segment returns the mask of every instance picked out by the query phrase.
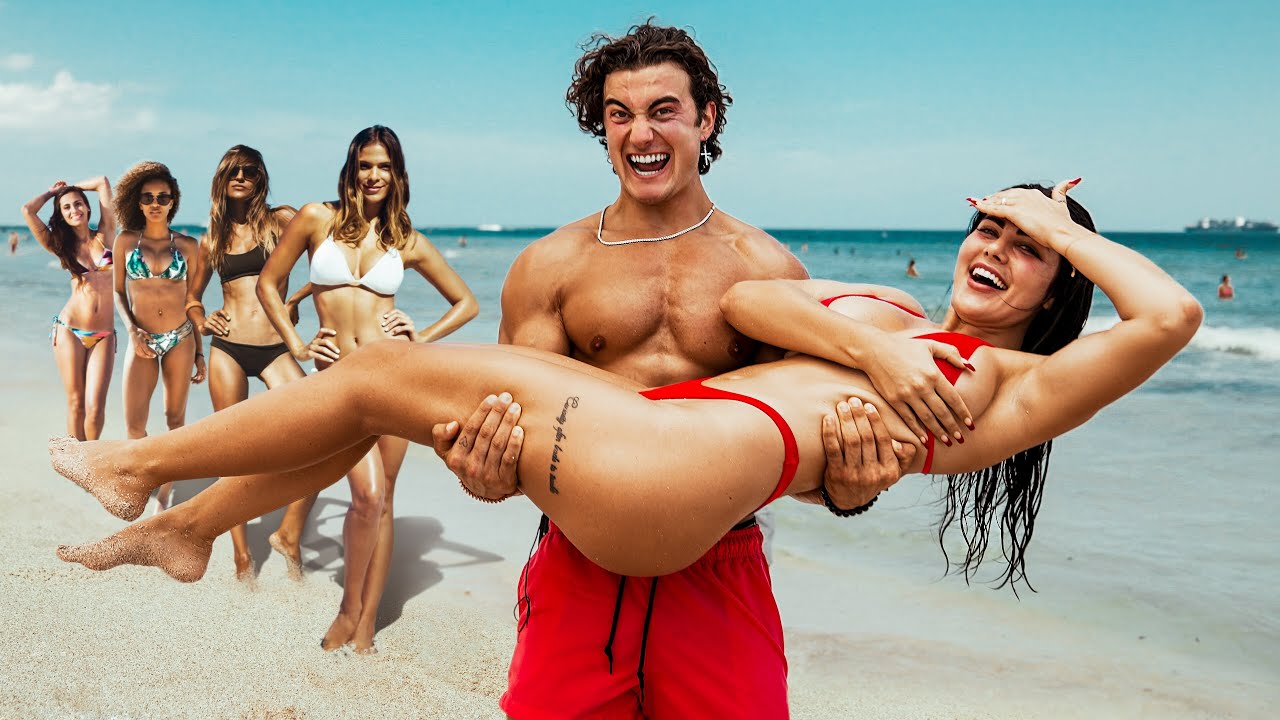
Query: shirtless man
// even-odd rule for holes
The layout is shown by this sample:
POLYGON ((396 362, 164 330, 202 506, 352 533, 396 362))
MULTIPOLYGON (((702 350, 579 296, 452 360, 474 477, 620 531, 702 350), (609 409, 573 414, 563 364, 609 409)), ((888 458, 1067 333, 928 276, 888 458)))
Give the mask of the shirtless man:
MULTIPOLYGON (((619 38, 595 35, 576 65, 567 100, 583 131, 601 139, 621 188, 614 203, 529 245, 515 261, 504 284, 499 341, 554 351, 652 386, 713 375, 779 355, 730 328, 719 312, 719 300, 734 282, 755 278, 805 278, 802 264, 772 237, 715 207, 700 179, 722 153, 718 141, 731 100, 701 48, 683 30, 646 24, 619 38)), ((520 578, 517 643, 501 708, 513 718, 678 717, 786 717, 787 711, 782 629, 761 547, 761 531, 749 517, 692 567, 661 578, 624 578, 593 565, 544 516, 538 546, 520 578)), ((434 428, 436 450, 476 497, 493 502, 516 493, 515 465, 523 435, 517 424, 520 407, 505 394, 482 405, 460 430, 457 422, 434 428)), ((843 436, 853 449, 856 436, 850 409, 844 403, 823 426, 828 456, 828 498, 843 509, 863 505, 898 478, 868 477, 844 463, 843 436)))

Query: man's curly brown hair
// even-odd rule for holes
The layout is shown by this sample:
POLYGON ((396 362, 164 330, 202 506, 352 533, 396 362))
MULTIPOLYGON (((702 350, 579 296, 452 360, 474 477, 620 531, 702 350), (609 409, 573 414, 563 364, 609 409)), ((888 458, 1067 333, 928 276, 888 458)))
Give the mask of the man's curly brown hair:
POLYGON ((147 182, 154 180, 163 180, 169 185, 172 202, 168 209, 168 221, 172 221, 178 209, 181 195, 178 183, 166 165, 152 161, 143 161, 126 170, 116 184, 116 194, 114 203, 119 229, 141 232, 146 224, 145 216, 139 206, 142 186, 147 182))
POLYGON ((613 72, 638 69, 669 62, 681 67, 689 76, 691 93, 700 119, 707 102, 715 103, 716 113, 712 131, 705 143, 712 161, 699 165, 699 174, 707 174, 711 164, 723 154, 718 139, 725 125, 727 108, 733 103, 725 85, 720 84, 716 68, 690 34, 683 29, 656 25, 651 18, 643 24, 631 27, 626 35, 616 38, 603 33, 596 33, 580 47, 586 52, 576 62, 572 82, 566 94, 566 105, 576 114, 581 130, 600 139, 600 143, 607 147, 604 125, 604 86, 606 77, 613 72))

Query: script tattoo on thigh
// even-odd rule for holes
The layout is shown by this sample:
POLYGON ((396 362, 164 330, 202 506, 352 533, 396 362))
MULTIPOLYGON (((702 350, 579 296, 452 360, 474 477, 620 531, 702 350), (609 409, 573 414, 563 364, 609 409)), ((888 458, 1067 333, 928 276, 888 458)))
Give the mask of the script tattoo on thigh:
POLYGON ((564 431, 570 409, 576 409, 579 404, 579 397, 571 396, 565 399, 561 414, 555 418, 555 442, 552 453, 549 471, 549 488, 551 493, 559 495, 559 490, 556 485, 556 472, 561 459, 561 453, 565 451, 562 444, 566 441, 567 435, 564 431))

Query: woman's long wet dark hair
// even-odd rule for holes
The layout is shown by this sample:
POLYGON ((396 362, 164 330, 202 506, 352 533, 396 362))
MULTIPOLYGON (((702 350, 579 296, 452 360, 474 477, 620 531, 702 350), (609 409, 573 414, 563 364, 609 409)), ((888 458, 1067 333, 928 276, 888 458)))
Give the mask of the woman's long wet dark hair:
MULTIPOLYGON (((949 567, 963 571, 966 581, 971 579, 987 552, 993 522, 998 522, 1001 549, 1006 565, 997 587, 1011 584, 1016 594, 1018 580, 1033 590, 1026 578, 1025 553, 1033 533, 1035 519, 1039 509, 1052 446, 1052 440, 1018 453, 984 470, 947 476, 945 507, 938 533, 940 545, 948 528, 957 523, 967 546, 964 559, 953 563, 948 556, 949 567)), ((1020 351, 1049 356, 1080 336, 1090 311, 1095 285, 1062 257, 1046 298, 1047 306, 1031 320, 1020 351)), ((1072 221, 1094 232, 1095 226, 1088 211, 1069 196, 1066 201, 1072 221)), ((967 235, 974 232, 987 215, 978 211, 971 220, 967 235)), ((1051 197, 1051 188, 1037 184, 1021 184, 1013 188, 1035 189, 1051 197)))
MULTIPOLYGON (((68 270, 75 278, 89 272, 77 259, 79 240, 74 230, 66 221, 61 206, 61 200, 68 194, 78 194, 86 204, 86 227, 91 217, 91 209, 85 191, 79 187, 68 185, 59 189, 53 197, 54 209, 47 226, 52 239, 52 249, 64 269, 68 270)), ((90 228, 90 236, 95 232, 90 228)))

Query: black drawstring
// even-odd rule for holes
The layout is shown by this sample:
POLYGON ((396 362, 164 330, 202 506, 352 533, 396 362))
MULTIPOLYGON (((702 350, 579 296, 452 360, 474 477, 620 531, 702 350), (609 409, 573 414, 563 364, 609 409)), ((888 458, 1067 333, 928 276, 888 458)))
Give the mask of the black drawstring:
POLYGON ((658 577, 653 577, 651 583, 651 587, 647 610, 642 633, 642 639, 640 648, 639 663, 637 673, 640 697, 640 704, 643 709, 644 701, 644 666, 647 647, 647 638, 653 613, 658 577))
POLYGON ((620 576, 618 590, 609 638, 604 649, 604 653, 608 659, 610 675, 613 669, 613 659, 612 648, 616 635, 627 577, 625 576, 620 576))
POLYGON ((519 633, 527 625, 531 609, 531 599, 528 593, 528 583, 529 563, 535 550, 549 531, 549 517, 542 514, 537 533, 529 551, 525 566, 522 571, 520 581, 522 592, 517 598, 517 603, 513 611, 518 623, 517 629, 519 633), (523 619, 519 618, 522 605, 525 611, 523 619))

